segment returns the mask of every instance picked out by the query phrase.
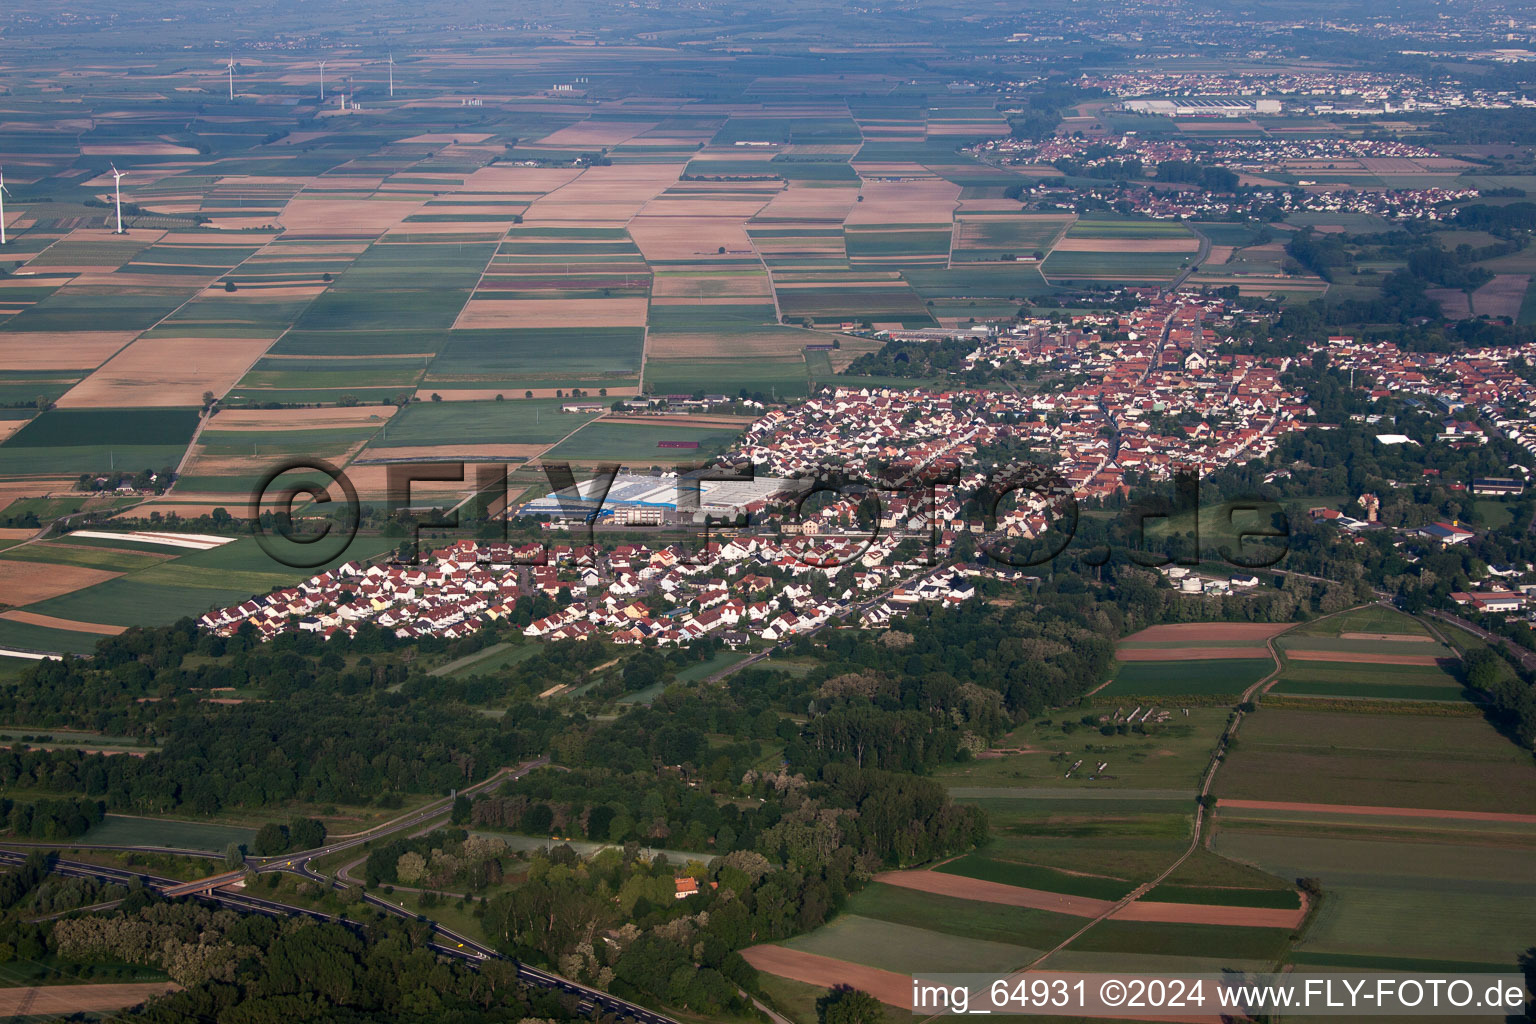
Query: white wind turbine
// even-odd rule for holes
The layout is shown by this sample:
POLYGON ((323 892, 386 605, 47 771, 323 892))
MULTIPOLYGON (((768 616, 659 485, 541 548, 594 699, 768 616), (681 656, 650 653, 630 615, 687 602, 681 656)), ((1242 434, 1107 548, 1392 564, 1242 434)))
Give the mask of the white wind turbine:
POLYGON ((122 225, 121 204, 120 179, 124 176, 126 172, 121 172, 116 169, 115 164, 111 166, 111 172, 114 178, 115 196, 116 218, 117 224, 116 233, 123 234, 124 230, 122 225))
POLYGON ((235 68, 235 62, 231 54, 228 65, 229 85, 229 99, 232 101, 234 97, 233 84, 233 75, 235 68))
POLYGON ((4 186, 3 171, 0 171, 0 245, 6 244, 6 238, 4 206, 4 196, 9 193, 4 186))
POLYGON ((393 62, 392 52, 388 55, 389 75, 389 95, 391 99, 393 96, 393 62))
POLYGON ((320 76, 320 100, 323 104, 324 98, 324 72, 326 61, 318 61, 320 76))

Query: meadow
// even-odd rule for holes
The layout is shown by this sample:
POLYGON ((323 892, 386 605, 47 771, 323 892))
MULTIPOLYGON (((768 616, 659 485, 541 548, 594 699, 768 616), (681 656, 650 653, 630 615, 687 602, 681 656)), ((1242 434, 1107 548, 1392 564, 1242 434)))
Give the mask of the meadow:
MULTIPOLYGON (((934 776, 952 787, 1049 788, 1072 792, 1138 790, 1194 791, 1230 713, 1225 707, 1192 707, 1186 717, 1178 707, 1166 723, 1148 726, 1146 732, 1103 735, 1097 725, 1081 725, 1078 714, 1039 719, 1015 730, 996 742, 1003 756, 976 758, 937 770, 934 776), (1072 778, 1064 777, 1066 770, 1078 759, 1085 764, 1072 778), (1091 771, 1099 762, 1109 762, 1104 772, 1091 771), (1091 783, 1086 777, 1098 775, 1091 783)), ((1113 705, 1098 705, 1085 709, 1093 720, 1117 710, 1113 705)), ((1124 714, 1133 710, 1129 704, 1118 709, 1124 714)))

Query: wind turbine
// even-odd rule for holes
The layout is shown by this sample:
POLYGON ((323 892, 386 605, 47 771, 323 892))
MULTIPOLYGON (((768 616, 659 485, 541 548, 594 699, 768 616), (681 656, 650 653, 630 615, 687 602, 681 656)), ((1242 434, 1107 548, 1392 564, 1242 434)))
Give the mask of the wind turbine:
POLYGON ((6 241, 4 206, 3 200, 4 196, 8 193, 4 185, 3 176, 3 171, 0 171, 0 245, 4 245, 6 241))
POLYGON ((323 104, 324 98, 324 69, 327 62, 323 60, 318 62, 320 74, 320 100, 323 104))
POLYGON ((231 54, 228 65, 229 85, 229 99, 232 101, 234 97, 233 84, 233 75, 235 68, 235 62, 231 54))
POLYGON ((392 52, 388 55, 389 75, 389 94, 390 98, 393 98, 393 62, 392 52))
POLYGON ((116 216, 117 226, 116 233, 121 234, 125 233, 122 224, 121 207, 120 180, 126 173, 118 171, 113 163, 111 166, 111 172, 114 178, 116 216))

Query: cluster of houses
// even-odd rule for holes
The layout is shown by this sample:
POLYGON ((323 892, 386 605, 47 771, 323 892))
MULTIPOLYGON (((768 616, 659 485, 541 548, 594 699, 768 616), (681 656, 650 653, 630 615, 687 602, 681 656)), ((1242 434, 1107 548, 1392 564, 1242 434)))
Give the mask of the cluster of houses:
POLYGON ((459 638, 512 615, 519 602, 540 594, 553 600, 558 610, 523 625, 524 636, 548 640, 579 639, 600 633, 616 643, 675 645, 715 636, 736 647, 755 637, 774 643, 860 611, 866 625, 882 625, 897 608, 924 600, 949 605, 974 597, 974 575, 989 573, 1012 579, 1011 571, 932 569, 923 563, 894 561, 894 538, 741 536, 691 551, 677 545, 621 544, 609 551, 567 544, 518 545, 461 541, 437 550, 416 564, 348 562, 291 587, 202 615, 200 627, 227 637, 249 624, 263 640, 290 631, 355 635, 361 622, 370 622, 405 640, 427 636, 459 638))
POLYGON ((1185 142, 1129 133, 1093 133, 1089 138, 1057 134, 1041 138, 998 138, 977 144, 971 151, 980 158, 1007 165, 1048 165, 1067 160, 1091 176, 1096 168, 1114 168, 1130 159, 1139 160, 1149 175, 1161 161, 1197 162, 1255 175, 1316 173, 1318 181, 1297 178, 1299 189, 1270 180, 1248 183, 1271 187, 1249 188, 1240 194, 1216 191, 1191 183, 1133 183, 1114 173, 1101 186, 1035 183, 1029 190, 1030 200, 1040 208, 1064 208, 1084 212, 1102 208, 1106 202, 1153 219, 1267 216, 1276 209, 1288 213, 1363 213, 1402 219, 1439 220, 1450 204, 1479 196, 1477 189, 1461 187, 1367 187, 1355 180, 1344 181, 1329 172, 1361 172, 1374 165, 1370 161, 1443 160, 1433 149, 1392 139, 1290 138, 1214 138, 1197 148, 1185 142))
MULTIPOLYGON (((1218 298, 1152 295, 1134 311, 1079 313, 1067 323, 1037 320, 981 336, 971 361, 1043 363, 1066 374, 1067 385, 1042 392, 831 388, 792 409, 772 410, 749 428, 729 458, 777 475, 820 477, 840 467, 855 477, 872 464, 880 469, 875 505, 859 489, 804 506, 776 502, 747 530, 689 551, 678 545, 621 544, 606 552, 557 544, 453 544, 414 565, 348 563, 298 584, 203 616, 202 627, 227 636, 249 623, 264 639, 292 629, 331 636, 369 621, 402 637, 460 637, 514 614, 518 603, 540 593, 554 599, 558 611, 522 625, 529 638, 569 639, 600 633, 620 643, 685 644, 703 637, 774 642, 853 615, 876 627, 909 602, 956 603, 975 595, 967 572, 902 558, 903 538, 924 538, 944 562, 959 535, 985 531, 971 499, 997 480, 996 451, 1049 455, 1048 484, 1018 489, 992 526, 1007 538, 1035 538, 1049 526, 1063 493, 1089 498, 1125 492, 1128 472, 1152 483, 1186 468, 1204 472, 1267 455, 1286 432, 1310 425, 1305 397, 1280 384, 1290 359, 1227 351, 1221 331, 1235 316, 1218 298)), ((1321 345, 1338 368, 1357 368, 1378 397, 1404 393, 1449 412, 1473 405, 1516 440, 1536 435, 1522 410, 1536 407, 1536 388, 1510 365, 1517 356, 1536 364, 1536 345, 1450 354, 1401 352, 1393 345, 1336 337, 1321 345)), ((1465 543, 1474 533, 1455 522, 1423 526, 1421 539, 1441 544, 1465 543)), ((1213 580, 1169 580, 1179 588, 1243 589, 1249 580, 1213 580)), ((1478 481, 1479 493, 1518 493, 1524 482, 1513 477, 1478 481)), ((1466 420, 1445 427, 1450 443, 1477 443, 1466 420)), ((1468 596, 1479 607, 1495 611, 1505 599, 1497 592, 1468 596)))
MULTIPOLYGON (((1488 421, 1507 438, 1536 456, 1536 385, 1526 378, 1527 366, 1536 365, 1536 343, 1468 349, 1453 353, 1408 352, 1387 341, 1364 342, 1350 336, 1328 337, 1326 345, 1315 347, 1326 351, 1331 366, 1358 373, 1362 382, 1371 381, 1371 398, 1407 396, 1439 414, 1469 412, 1488 421)), ((1484 426, 1472 419, 1447 419, 1442 422, 1441 441, 1480 444, 1486 441, 1484 426)))
POLYGON ((1346 213, 1373 214, 1391 219, 1437 221, 1454 213, 1453 203, 1479 197, 1479 190, 1467 188, 1364 188, 1309 181, 1300 182, 1300 190, 1287 187, 1249 188, 1237 194, 1217 192, 1192 185, 1173 185, 1108 182, 1097 187, 1038 186, 1031 190, 1033 209, 1069 209, 1081 212, 1101 210, 1106 203, 1152 219, 1217 219, 1268 218, 1275 210, 1286 216, 1297 213, 1346 213))
MULTIPOLYGON (((1506 108, 1530 103, 1521 91, 1480 88, 1450 78, 1432 82, 1415 75, 1344 69, 1321 71, 1264 71, 1197 72, 1154 71, 1084 74, 1079 81, 1085 87, 1102 89, 1110 95, 1122 98, 1157 96, 1180 97, 1282 97, 1285 108, 1309 110, 1316 114, 1345 113, 1376 114, 1416 110, 1448 110, 1474 108, 1506 108)), ((1460 32, 1453 34, 1459 44, 1465 45, 1460 32)))

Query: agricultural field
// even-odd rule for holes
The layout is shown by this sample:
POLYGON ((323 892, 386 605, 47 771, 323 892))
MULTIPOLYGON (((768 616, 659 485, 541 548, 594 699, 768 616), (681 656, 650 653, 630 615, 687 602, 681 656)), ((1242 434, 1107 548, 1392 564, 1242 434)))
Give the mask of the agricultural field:
MULTIPOLYGON (((253 539, 243 538, 204 551, 123 540, 65 539, 0 551, 0 590, 10 608, 0 613, 0 646, 87 654, 102 636, 115 634, 132 625, 161 625, 307 578, 313 570, 291 568, 273 559, 253 539)), ((331 564, 379 553, 396 545, 385 538, 358 536, 331 564)))
POLYGON ((1400 830, 1329 832, 1315 822, 1307 831, 1286 823, 1225 820, 1212 845, 1219 853, 1288 877, 1310 876, 1320 880, 1325 895, 1321 912, 1290 956, 1299 969, 1344 968, 1511 970, 1519 953, 1529 945, 1525 924, 1535 912, 1531 839, 1514 840, 1496 833, 1403 834, 1400 830))
POLYGON ((583 427, 545 453, 546 459, 591 462, 615 460, 634 468, 701 461, 705 457, 725 449, 737 436, 738 431, 717 426, 660 426, 641 420, 601 420, 583 427))
POLYGON ((1273 671, 1275 663, 1267 657, 1222 657, 1184 661, 1172 655, 1164 659, 1158 651, 1159 657, 1120 662, 1112 683, 1095 695, 1100 701, 1158 697, 1223 698, 1234 697, 1273 671))
POLYGON ((1276 669, 1266 643, 1288 627, 1261 623, 1186 623, 1154 626, 1127 637, 1118 643, 1113 680, 1094 694, 1098 702, 1134 698, 1185 697, 1198 702, 1234 697, 1276 669))
POLYGON ((1072 223, 1072 218, 1052 215, 1030 215, 987 212, 961 212, 956 219, 952 252, 954 262, 994 262, 1044 259, 1072 223))
MULTIPOLYGON (((1002 193, 1026 177, 979 163, 961 150, 1008 127, 991 101, 964 96, 888 96, 865 80, 847 99, 771 90, 753 107, 699 117, 685 101, 661 98, 645 113, 549 109, 526 76, 470 129, 428 97, 467 83, 458 65, 421 54, 411 102, 379 102, 367 117, 322 116, 294 135, 286 106, 257 107, 251 98, 294 94, 290 62, 271 59, 243 68, 249 90, 215 120, 147 145, 112 136, 31 144, 28 189, 48 202, 13 201, 0 309, 0 479, 6 498, 43 496, 82 472, 177 468, 179 481, 142 511, 191 515, 233 505, 277 459, 302 455, 353 468, 370 499, 383 493, 383 462, 464 444, 466 457, 524 460, 559 442, 561 456, 671 461, 686 449, 654 448, 658 441, 701 441, 700 453, 727 440, 717 430, 674 430, 648 437, 604 424, 568 437, 580 418, 530 422, 516 402, 702 393, 776 400, 807 395, 879 343, 834 332, 848 325, 935 327, 1013 316, 1026 299, 1052 291, 1035 258, 1059 243, 1092 249, 1106 228, 1176 249, 1189 234, 1112 218, 1072 233, 1073 215, 1024 214, 1002 193), (109 162, 124 168, 125 235, 108 225, 109 162), (317 410, 369 409, 365 417, 326 422, 317 410), (260 422, 232 423, 233 411, 262 413, 260 422), (211 401, 218 413, 200 425, 197 411, 211 401)), ((90 85, 81 99, 104 124, 132 114, 136 99, 90 85)), ((29 104, 10 130, 31 140, 38 107, 29 104)), ((190 99, 168 93, 160 101, 191 110, 190 99)), ((912 387, 914 381, 847 381, 912 387)))
POLYGON ((1244 723, 1237 744, 1217 778, 1216 793, 1220 798, 1308 802, 1331 805, 1362 805, 1437 810, 1499 812, 1536 806, 1536 770, 1524 754, 1479 717, 1420 714, 1380 714, 1263 708, 1244 723))
POLYGON ((1117 280, 1147 282, 1170 280, 1193 261, 1200 248, 1199 238, 1181 224, 1162 221, 1079 218, 1054 246, 1041 269, 1049 281, 1082 280, 1117 280))

